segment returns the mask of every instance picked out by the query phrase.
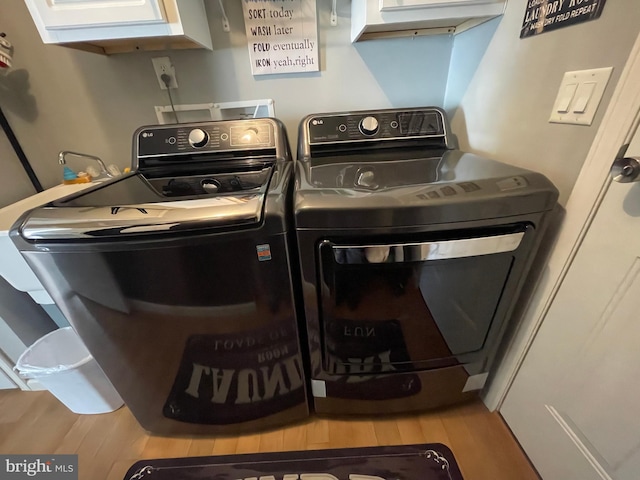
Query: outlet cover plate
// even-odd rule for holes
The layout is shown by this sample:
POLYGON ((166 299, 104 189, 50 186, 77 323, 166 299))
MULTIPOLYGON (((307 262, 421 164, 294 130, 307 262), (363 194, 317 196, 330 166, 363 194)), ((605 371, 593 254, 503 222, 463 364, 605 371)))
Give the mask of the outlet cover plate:
POLYGON ((167 86, 160 77, 164 73, 168 74, 171 78, 171 80, 168 87, 174 89, 178 87, 176 76, 175 69, 171 61, 170 57, 158 57, 152 58, 152 62, 154 69, 159 85, 161 89, 166 90, 167 86))

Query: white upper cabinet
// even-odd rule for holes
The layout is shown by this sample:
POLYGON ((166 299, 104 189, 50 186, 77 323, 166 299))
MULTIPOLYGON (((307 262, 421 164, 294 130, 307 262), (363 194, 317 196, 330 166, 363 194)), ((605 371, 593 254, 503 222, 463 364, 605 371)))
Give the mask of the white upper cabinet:
POLYGON ((59 29, 69 29, 95 26, 118 25, 166 22, 162 0, 32 0, 31 2, 36 9, 45 27, 52 30, 59 29))
POLYGON ((503 14, 506 4, 506 0, 352 0, 351 38, 352 42, 379 38, 436 34, 454 34, 459 33, 503 14))
POLYGON ((490 0, 380 0, 380 10, 384 11, 387 10, 412 9, 430 7, 455 6, 466 6, 475 4, 506 3, 504 2, 497 2, 490 0))
POLYGON ((45 43, 63 44, 67 46, 103 53, 114 53, 144 49, 153 50, 175 48, 212 48, 211 39, 203 0, 25 0, 26 4, 42 38, 45 43))

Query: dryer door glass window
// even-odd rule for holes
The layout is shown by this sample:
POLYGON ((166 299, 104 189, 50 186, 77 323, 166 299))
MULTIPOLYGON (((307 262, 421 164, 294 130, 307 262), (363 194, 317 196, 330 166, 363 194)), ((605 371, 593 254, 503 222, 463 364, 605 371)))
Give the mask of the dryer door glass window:
POLYGON ((320 311, 323 339, 323 360, 326 371, 339 372, 342 365, 368 364, 372 373, 382 370, 375 365, 391 364, 398 370, 435 368, 462 363, 462 356, 480 351, 484 347, 513 264, 516 251, 525 233, 525 228, 518 226, 508 230, 477 232, 479 236, 459 236, 460 232, 452 232, 437 239, 355 243, 348 240, 325 241, 319 246, 320 268, 322 278, 320 311))

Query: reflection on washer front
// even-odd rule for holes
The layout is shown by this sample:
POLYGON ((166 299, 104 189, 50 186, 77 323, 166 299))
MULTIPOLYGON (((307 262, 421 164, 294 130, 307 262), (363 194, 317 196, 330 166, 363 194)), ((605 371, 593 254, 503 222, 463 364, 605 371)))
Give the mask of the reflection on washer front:
POLYGON ((280 327, 274 326, 241 334, 215 335, 195 335, 188 338, 177 375, 163 411, 166 417, 187 422, 210 424, 227 424, 243 422, 269 416, 305 402, 303 370, 296 331, 290 328, 288 323, 283 323, 280 327))

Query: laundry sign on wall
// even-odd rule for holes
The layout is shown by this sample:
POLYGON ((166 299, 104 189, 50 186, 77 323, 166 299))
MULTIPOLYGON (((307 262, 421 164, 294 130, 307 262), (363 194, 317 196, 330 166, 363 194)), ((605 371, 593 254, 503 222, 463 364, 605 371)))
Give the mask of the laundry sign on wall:
POLYGON ((521 31, 520 38, 524 38, 557 29, 596 19, 600 17, 606 0, 527 0, 525 15, 521 31))
POLYGON ((316 0, 242 0, 247 40, 252 72, 255 75, 310 72, 319 70, 316 6, 316 0))

